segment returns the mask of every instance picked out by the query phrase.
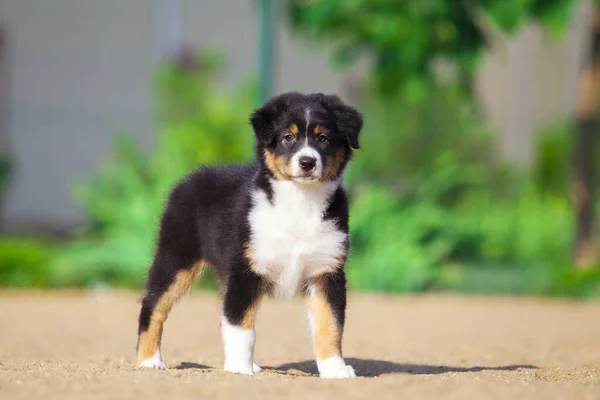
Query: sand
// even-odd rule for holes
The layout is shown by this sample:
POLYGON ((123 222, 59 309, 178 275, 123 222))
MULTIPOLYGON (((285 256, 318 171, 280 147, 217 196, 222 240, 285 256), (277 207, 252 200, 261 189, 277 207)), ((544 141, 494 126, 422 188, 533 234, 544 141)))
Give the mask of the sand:
POLYGON ((344 355, 360 377, 352 380, 324 380, 317 377, 315 364, 311 359, 311 349, 302 299, 289 302, 265 301, 258 314, 256 360, 266 370, 253 376, 242 376, 222 372, 222 349, 219 326, 220 306, 215 294, 200 292, 187 296, 175 308, 166 324, 162 351, 169 371, 135 369, 136 324, 139 292, 54 292, 2 291, 0 295, 0 399, 56 399, 185 398, 234 399, 380 399, 384 398, 431 399, 600 399, 600 302, 579 302, 566 300, 472 297, 452 295, 394 296, 350 294, 344 342, 344 355))

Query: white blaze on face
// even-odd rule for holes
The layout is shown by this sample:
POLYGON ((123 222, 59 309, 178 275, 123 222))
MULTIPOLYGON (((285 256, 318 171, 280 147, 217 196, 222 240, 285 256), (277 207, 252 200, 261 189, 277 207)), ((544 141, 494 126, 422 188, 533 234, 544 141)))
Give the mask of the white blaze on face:
POLYGON ((292 176, 298 178, 297 180, 301 182, 307 182, 311 180, 306 177, 317 179, 322 178, 323 164, 321 156, 317 150, 309 146, 308 141, 311 112, 309 108, 306 108, 305 113, 306 138, 303 146, 292 158, 292 176), (310 171, 310 175, 307 176, 305 171, 300 167, 300 158, 304 156, 314 158, 316 162, 314 169, 310 171))

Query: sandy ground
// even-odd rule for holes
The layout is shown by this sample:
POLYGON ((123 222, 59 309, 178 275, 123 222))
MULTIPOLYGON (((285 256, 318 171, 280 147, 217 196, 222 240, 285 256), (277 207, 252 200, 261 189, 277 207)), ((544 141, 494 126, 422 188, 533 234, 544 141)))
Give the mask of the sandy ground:
POLYGON ((44 399, 190 398, 365 399, 395 398, 426 399, 454 398, 459 399, 600 399, 600 304, 553 300, 470 297, 447 295, 406 297, 351 295, 344 341, 345 356, 361 377, 353 380, 324 380, 317 378, 301 299, 290 302, 265 301, 258 314, 256 360, 266 370, 251 377, 221 372, 222 354, 219 326, 219 302, 213 294, 197 293, 188 296, 174 309, 166 325, 162 351, 169 371, 141 371, 134 368, 138 298, 132 293, 101 294, 61 293, 0 292, 0 399, 44 399))

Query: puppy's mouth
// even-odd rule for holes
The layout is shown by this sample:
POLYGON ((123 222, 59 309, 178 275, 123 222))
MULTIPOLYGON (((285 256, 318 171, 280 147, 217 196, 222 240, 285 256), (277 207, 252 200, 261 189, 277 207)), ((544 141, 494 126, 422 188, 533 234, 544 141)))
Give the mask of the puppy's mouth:
POLYGON ((318 170, 312 170, 310 171, 295 171, 296 173, 290 176, 290 179, 295 182, 303 184, 309 184, 315 182, 321 181, 322 177, 318 170))
POLYGON ((289 180, 294 182, 306 184, 316 182, 322 178, 312 171, 310 171, 294 175, 292 172, 284 169, 278 171, 281 177, 285 180, 289 180))
POLYGON ((302 176, 295 176, 291 177, 292 180, 296 182, 305 183, 309 183, 314 182, 319 180, 320 179, 316 176, 312 175, 306 175, 302 176))

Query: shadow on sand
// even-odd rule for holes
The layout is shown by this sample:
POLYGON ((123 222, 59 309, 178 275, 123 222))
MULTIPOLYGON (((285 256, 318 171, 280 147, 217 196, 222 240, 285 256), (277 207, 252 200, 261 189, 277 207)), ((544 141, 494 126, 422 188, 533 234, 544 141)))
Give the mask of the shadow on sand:
POLYGON ((183 362, 174 369, 182 370, 187 369, 211 369, 212 367, 196 363, 190 362, 183 362))
MULTIPOLYGON (((376 377, 388 374, 435 375, 449 373, 466 373, 486 371, 515 371, 521 369, 537 369, 537 367, 532 365, 513 365, 489 367, 484 366, 464 367, 441 366, 410 364, 401 364, 387 361, 355 358, 345 358, 348 364, 353 366, 358 376, 365 377, 376 377)), ((296 370, 311 375, 318 376, 318 372, 316 364, 314 360, 310 360, 300 362, 283 364, 283 365, 272 367, 267 366, 262 368, 269 370, 278 371, 284 373, 290 370, 296 370)), ((191 362, 183 362, 174 369, 212 369, 212 367, 191 362)))
MULTIPOLYGON (((367 377, 376 377, 388 374, 435 375, 449 373, 463 373, 487 371, 514 371, 520 369, 537 369, 537 367, 530 365, 513 365, 490 367, 483 366, 465 367, 439 366, 411 364, 401 364, 387 361, 355 358, 344 358, 348 364, 353 366, 358 376, 367 377)), ((284 372, 290 370, 297 370, 314 375, 318 375, 318 373, 315 361, 310 361, 284 364, 276 367, 265 367, 265 369, 272 369, 284 372)))

